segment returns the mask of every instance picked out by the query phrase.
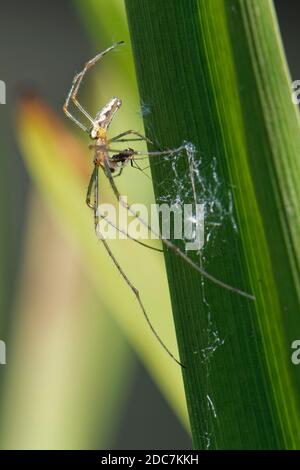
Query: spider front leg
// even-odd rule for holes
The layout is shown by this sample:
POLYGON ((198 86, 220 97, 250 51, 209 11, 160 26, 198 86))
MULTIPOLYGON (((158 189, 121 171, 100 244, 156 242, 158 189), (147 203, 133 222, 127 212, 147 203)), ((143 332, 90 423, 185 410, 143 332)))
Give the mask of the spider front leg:
POLYGON ((91 117, 87 112, 80 104, 77 100, 76 97, 78 89, 76 90, 82 71, 81 73, 76 75, 73 80, 71 88, 67 96, 66 100, 64 104, 63 109, 66 115, 78 126, 83 130, 88 133, 89 133, 89 129, 76 118, 75 117, 69 110, 70 101, 72 101, 77 108, 84 114, 91 123, 93 123, 93 119, 91 117))
POLYGON ((97 55, 86 63, 82 71, 75 76, 70 90, 67 96, 66 100, 64 104, 63 109, 66 115, 77 125, 83 130, 89 134, 89 129, 76 118, 71 113, 69 110, 70 100, 92 124, 94 124, 94 120, 78 101, 77 96, 80 86, 85 75, 89 69, 93 66, 106 54, 112 50, 117 46, 124 43, 124 41, 121 41, 114 44, 97 55))

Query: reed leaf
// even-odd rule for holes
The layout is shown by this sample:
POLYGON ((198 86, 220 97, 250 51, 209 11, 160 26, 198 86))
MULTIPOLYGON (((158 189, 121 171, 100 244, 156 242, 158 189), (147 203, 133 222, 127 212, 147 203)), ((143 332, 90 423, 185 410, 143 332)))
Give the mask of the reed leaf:
MULTIPOLYGON (((187 367, 183 372, 186 396, 195 448, 220 449, 294 449, 300 447, 300 377, 297 367, 291 363, 291 342, 300 337, 299 298, 300 174, 300 141, 298 112, 292 102, 290 82, 272 3, 268 0, 144 0, 142 9, 138 0, 125 0, 131 35, 141 100, 149 105, 150 112, 144 118, 147 135, 163 148, 176 148, 186 140, 195 146, 194 169, 196 200, 205 204, 205 243, 200 255, 194 252, 189 255, 210 273, 225 282, 255 295, 255 300, 251 301, 217 286, 200 276, 169 250, 165 254, 174 317, 181 360, 187 367)), ((172 161, 151 161, 154 184, 157 199, 179 197, 180 203, 191 203, 192 185, 187 158, 175 156, 172 161)))

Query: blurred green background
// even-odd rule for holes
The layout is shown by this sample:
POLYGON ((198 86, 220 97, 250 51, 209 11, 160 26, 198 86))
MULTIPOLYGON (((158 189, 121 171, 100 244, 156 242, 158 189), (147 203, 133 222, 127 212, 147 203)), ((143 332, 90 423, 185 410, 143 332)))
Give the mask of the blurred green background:
MULTIPOLYGON (((124 103, 111 130, 111 135, 131 128, 144 132, 138 96, 123 0, 72 0, 45 2, 30 0, 23 2, 6 0, 1 4, 0 27, 0 79, 7 83, 7 105, 1 105, 0 147, 1 155, 1 205, 0 338, 7 343, 7 364, 0 366, 0 448, 88 449, 99 448, 124 449, 191 449, 180 370, 167 357, 148 330, 134 298, 94 236, 92 215, 85 206, 85 193, 92 161, 88 138, 67 120, 62 113, 63 102, 75 72, 79 70, 87 59, 117 40, 125 40, 127 44, 105 58, 86 80, 80 97, 93 115, 111 96, 119 96, 124 103), (29 88, 39 94, 39 99, 31 97, 20 100, 21 93, 29 88)), ((139 289, 157 329, 172 351, 177 352, 168 291, 162 256, 126 241, 111 244, 126 272, 139 289)), ((293 79, 300 78, 300 68, 297 51, 297 17, 300 7, 296 0, 277 0, 276 5, 293 79)), ((118 181, 121 191, 132 202, 151 202, 153 198, 151 181, 128 168, 118 181)), ((107 183, 101 179, 101 196, 103 201, 113 202, 107 183)), ((151 102, 142 104, 151 112, 151 102)))

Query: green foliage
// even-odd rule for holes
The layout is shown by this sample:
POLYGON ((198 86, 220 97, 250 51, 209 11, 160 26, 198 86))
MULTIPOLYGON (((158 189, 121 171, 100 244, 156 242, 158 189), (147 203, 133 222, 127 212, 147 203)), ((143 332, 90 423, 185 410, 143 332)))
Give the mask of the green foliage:
MULTIPOLYGON (((174 316, 181 360, 188 367, 184 371, 184 382, 195 448, 215 449, 283 449, 300 448, 300 376, 290 359, 292 341, 300 337, 299 308, 299 239, 300 231, 299 208, 300 147, 299 118, 290 97, 291 89, 271 1, 243 0, 149 0, 145 0, 141 9, 139 0, 125 0, 130 28, 141 100, 150 106, 150 112, 144 119, 147 135, 166 148, 178 147, 183 141, 191 141, 196 147, 195 172, 197 202, 205 202, 207 209, 205 221, 207 240, 199 258, 196 254, 190 255, 210 273, 229 284, 255 294, 256 301, 248 300, 215 285, 200 276, 170 252, 165 253, 174 316)), ((170 162, 152 163, 152 171, 157 199, 173 193, 181 182, 181 203, 191 203, 191 183, 187 159, 177 159, 170 162)))

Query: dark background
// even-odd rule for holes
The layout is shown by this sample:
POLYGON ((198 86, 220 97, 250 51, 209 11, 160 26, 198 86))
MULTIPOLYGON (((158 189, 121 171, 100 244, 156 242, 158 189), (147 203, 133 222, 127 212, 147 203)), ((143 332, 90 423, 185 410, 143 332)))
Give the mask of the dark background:
MULTIPOLYGON (((12 104, 21 87, 33 82, 53 108, 60 111, 70 78, 74 72, 74 64, 83 63, 90 53, 90 45, 82 25, 74 10, 71 0, 53 0, 49 2, 37 0, 15 1, 1 1, 0 29, 0 78, 7 83, 7 106, 1 106, 1 121, 0 138, 3 142, 5 154, 10 155, 9 161, 2 154, 1 163, 2 174, 10 174, 13 185, 1 180, 1 184, 6 186, 5 194, 7 199, 0 204, 8 204, 15 208, 9 215, 5 223, 2 219, 1 236, 5 246, 5 238, 9 236, 11 246, 15 247, 13 252, 0 252, 2 269, 5 269, 8 282, 7 296, 1 298, 1 307, 9 313, 13 299, 13 295, 18 281, 17 274, 22 250, 22 239, 20 235, 24 221, 28 191, 30 182, 17 148, 14 136, 13 119, 14 108, 12 104)), ((117 449, 182 449, 191 447, 191 440, 168 406, 140 363, 137 363, 135 378, 113 447, 117 449), (145 406, 148 402, 152 406, 145 406)), ((298 46, 299 39, 298 24, 300 17, 300 0, 276 0, 275 4, 291 74, 293 80, 300 79, 300 66, 298 46)), ((5 373, 1 369, 0 386, 5 373)))

